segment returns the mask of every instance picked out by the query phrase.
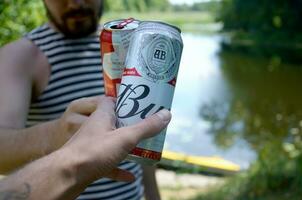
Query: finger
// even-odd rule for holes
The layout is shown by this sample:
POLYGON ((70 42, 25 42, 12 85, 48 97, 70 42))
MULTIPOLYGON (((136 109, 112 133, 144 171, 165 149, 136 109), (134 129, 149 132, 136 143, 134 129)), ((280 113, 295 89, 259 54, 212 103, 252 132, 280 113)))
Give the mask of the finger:
POLYGON ((115 131, 119 132, 118 137, 120 137, 120 141, 125 148, 131 150, 140 140, 148 138, 154 136, 159 133, 165 128, 166 128, 169 123, 171 119, 171 115, 170 111, 166 110, 162 110, 157 113, 145 119, 139 123, 138 124, 127 127, 121 128, 115 131))
POLYGON ((131 126, 128 127, 128 131, 126 132, 128 135, 132 135, 137 137, 138 139, 139 140, 147 138, 154 136, 164 129, 165 128, 166 128, 169 123, 171 119, 171 115, 170 111, 166 110, 162 110, 157 113, 147 118, 139 123, 135 125, 131 126))
POLYGON ((96 114, 106 112, 110 113, 114 113, 115 107, 116 99, 112 97, 105 97, 103 96, 99 101, 97 105, 96 113, 98 113, 96 114))
POLYGON ((86 122, 89 118, 90 117, 79 114, 76 113, 76 114, 71 115, 68 120, 68 125, 73 126, 78 129, 82 124, 86 122))
POLYGON ((105 175, 105 178, 109 178, 116 181, 125 182, 131 182, 135 181, 135 176, 131 173, 127 171, 117 168, 114 169, 109 173, 105 175))
POLYGON ((96 111, 92 114, 90 120, 89 118, 89 123, 91 127, 94 127, 100 129, 98 130, 110 131, 115 129, 116 120, 115 109, 115 99, 110 97, 103 97, 99 103, 98 103, 96 111))
POLYGON ((100 101, 102 101, 103 96, 98 96, 96 97, 91 97, 83 98, 73 101, 68 107, 70 111, 84 115, 88 115, 87 116, 94 112, 97 108, 98 105, 100 101))

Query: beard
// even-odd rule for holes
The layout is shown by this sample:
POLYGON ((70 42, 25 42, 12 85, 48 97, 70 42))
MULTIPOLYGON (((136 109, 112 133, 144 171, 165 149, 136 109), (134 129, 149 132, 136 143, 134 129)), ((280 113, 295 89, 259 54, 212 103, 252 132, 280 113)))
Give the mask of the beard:
POLYGON ((71 10, 65 13, 61 16, 61 23, 59 23, 47 7, 45 4, 45 6, 46 12, 49 19, 54 25, 65 37, 73 39, 82 38, 92 34, 92 33, 96 32, 97 29, 99 24, 99 20, 102 15, 103 11, 103 3, 101 3, 100 10, 99 8, 98 13, 95 13, 95 11, 89 8, 80 8, 75 10, 71 10), (77 20, 78 17, 82 18, 81 20, 77 20))

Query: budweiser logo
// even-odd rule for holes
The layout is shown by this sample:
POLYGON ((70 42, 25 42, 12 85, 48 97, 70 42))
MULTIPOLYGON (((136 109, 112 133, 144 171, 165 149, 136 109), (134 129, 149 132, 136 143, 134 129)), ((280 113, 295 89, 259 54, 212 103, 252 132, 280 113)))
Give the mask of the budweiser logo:
POLYGON ((165 108, 163 107, 165 106, 160 106, 153 103, 146 104, 147 100, 145 100, 149 97, 150 91, 150 90, 149 86, 144 84, 136 85, 131 84, 125 85, 127 84, 121 84, 120 87, 120 91, 117 102, 116 111, 117 117, 120 119, 125 119, 137 116, 141 119, 145 119, 146 117, 155 113, 165 108))
POLYGON ((141 66, 141 72, 143 76, 155 82, 160 81, 167 82, 171 80, 175 77, 177 68, 176 63, 176 57, 174 49, 170 39, 161 35, 158 35, 152 39, 152 41, 147 44, 142 50, 142 57, 144 62, 144 66, 141 66))

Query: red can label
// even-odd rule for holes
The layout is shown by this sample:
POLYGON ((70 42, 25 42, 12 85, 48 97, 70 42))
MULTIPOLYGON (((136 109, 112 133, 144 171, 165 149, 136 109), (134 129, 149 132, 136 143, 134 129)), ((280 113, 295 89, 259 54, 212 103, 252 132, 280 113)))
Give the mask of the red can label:
POLYGON ((101 46, 101 50, 103 69, 103 73, 105 85, 105 94, 108 96, 117 97, 118 90, 121 80, 122 74, 124 70, 125 61, 130 41, 131 36, 136 27, 138 27, 139 21, 133 20, 118 20, 106 23, 102 32, 100 36, 101 46))

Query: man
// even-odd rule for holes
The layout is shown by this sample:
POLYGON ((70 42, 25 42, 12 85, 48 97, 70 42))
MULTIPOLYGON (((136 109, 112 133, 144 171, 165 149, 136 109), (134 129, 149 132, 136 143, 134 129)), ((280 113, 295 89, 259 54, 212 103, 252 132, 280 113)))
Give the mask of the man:
POLYGON ((110 177, 116 180, 127 181, 133 181, 133 175, 126 171, 121 170, 116 167, 121 160, 126 157, 127 153, 137 144, 139 140, 152 136, 159 132, 166 127, 172 117, 167 110, 163 110, 134 126, 115 129, 114 101, 110 98, 101 98, 98 103, 97 109, 74 136, 63 147, 51 154, 30 164, 23 169, 12 175, 0 182, 0 200, 15 200, 19 199, 44 200, 66 200, 76 198, 83 189, 90 183, 101 177, 110 177), (84 146, 85 151, 81 150, 84 146))
MULTIPOLYGON (((101 64, 99 44, 97 30, 99 18, 102 14, 103 0, 44 0, 45 7, 49 18, 49 23, 37 28, 18 41, 10 44, 0 50, 0 156, 0 173, 8 172, 34 159, 38 158, 59 148, 76 132, 79 127, 96 108, 96 98, 90 97, 103 94, 103 80, 101 70, 101 64)), ((117 182, 107 179, 102 179, 94 183, 86 190, 82 194, 78 199, 140 199, 144 191, 141 182, 149 186, 145 188, 146 199, 160 199, 156 184, 153 168, 145 167, 143 171, 139 165, 124 161, 119 167, 133 173, 137 179, 132 183, 125 183, 117 182)))

